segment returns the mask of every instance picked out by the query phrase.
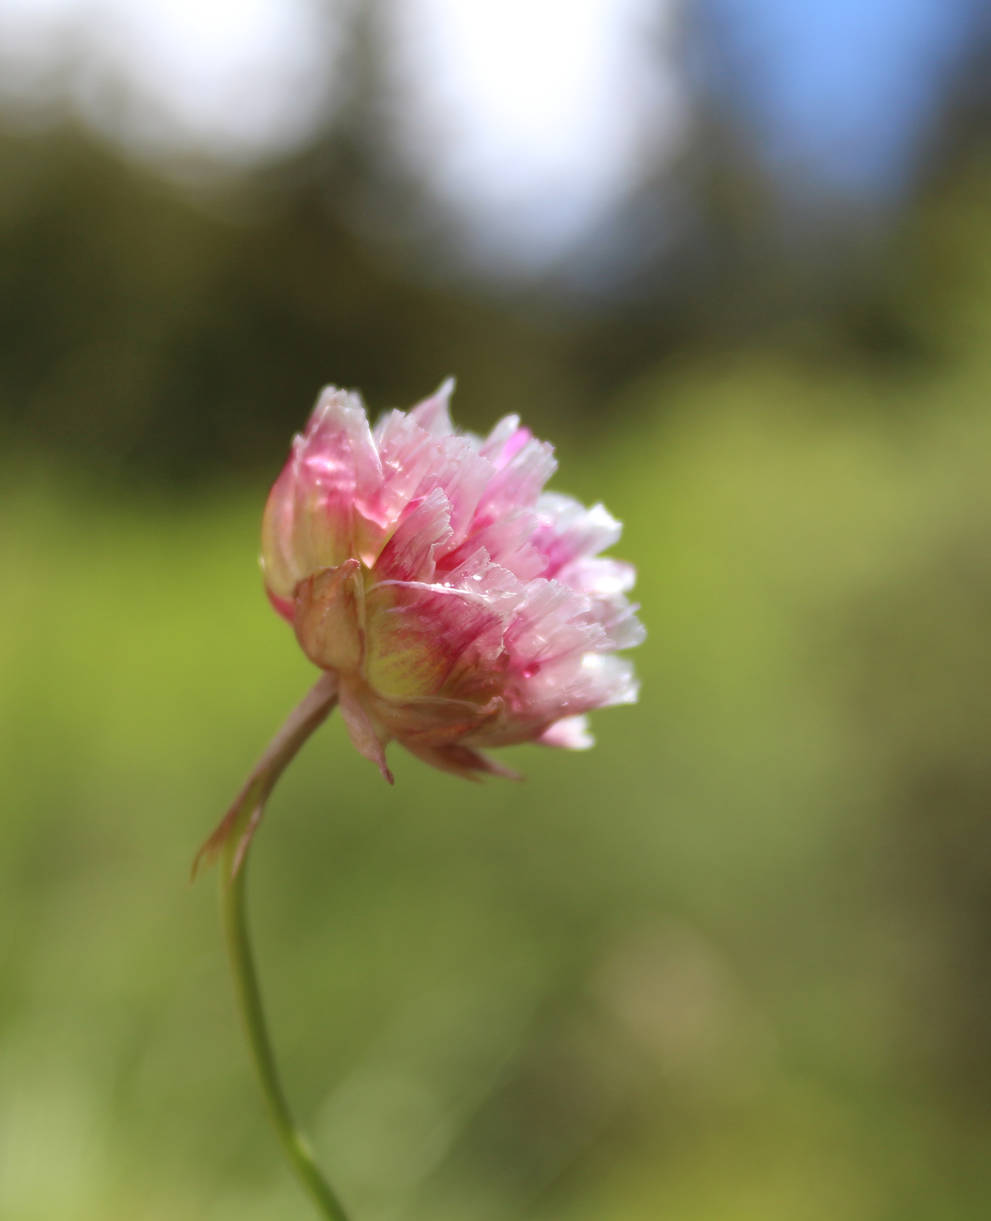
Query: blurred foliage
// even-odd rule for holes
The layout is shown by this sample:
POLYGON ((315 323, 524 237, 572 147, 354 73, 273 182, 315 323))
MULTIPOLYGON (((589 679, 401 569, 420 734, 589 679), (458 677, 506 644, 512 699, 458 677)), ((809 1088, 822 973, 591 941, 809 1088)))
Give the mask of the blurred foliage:
POLYGON ((5 429, 15 444, 31 443, 102 464, 108 478, 123 472, 141 481, 257 467, 281 450, 313 401, 321 376, 362 387, 372 403, 396 405, 432 390, 453 367, 475 386, 486 419, 520 394, 518 366, 537 387, 561 366, 540 330, 473 296, 415 282, 333 218, 306 186, 288 196, 236 192, 198 204, 69 129, 36 140, 7 136, 0 151, 5 183, 0 224, 0 296, 5 337, 0 392, 5 429))
MULTIPOLYGON (((266 470, 310 406, 321 378, 362 389, 373 408, 407 404, 454 371, 466 390, 460 419, 475 427, 523 403, 540 429, 593 439, 609 426, 608 404, 622 384, 685 360, 773 341, 818 365, 851 360, 900 374, 939 358, 948 335, 932 308, 932 295, 968 269, 965 251, 938 268, 925 260, 953 231, 922 216, 879 244, 875 233, 794 245, 768 243, 764 207, 709 175, 696 182, 701 222, 694 238, 659 265, 647 257, 632 296, 580 303, 555 270, 536 286, 486 290, 470 277, 430 267, 431 242, 411 237, 420 203, 396 201, 392 244, 371 226, 355 223, 354 150, 334 133, 280 165, 251 176, 183 190, 68 125, 37 135, 0 131, 4 188, 0 200, 0 434, 7 448, 60 452, 100 468, 104 478, 140 483, 212 478, 216 472, 266 470)), ((979 173, 969 184, 974 208, 987 204, 987 185, 979 173)), ((641 225, 621 209, 613 223, 641 225)))
POLYGON ((991 165, 976 140, 942 166, 892 230, 826 272, 827 258, 759 257, 756 245, 633 299, 580 307, 533 288, 528 298, 426 270, 407 248, 382 242, 335 205, 334 177, 362 159, 330 142, 250 181, 185 192, 68 128, 0 139, 0 421, 5 495, 0 503, 0 754, 6 801, 0 845, 0 1218, 16 1221, 220 1221, 305 1215, 269 1137, 229 997, 210 879, 183 886, 192 853, 311 674, 261 594, 255 561, 261 499, 322 378, 362 387, 373 407, 406 403, 457 372, 457 420, 481 429, 510 409, 560 444, 563 490, 606 503, 628 523, 621 552, 637 562, 649 640, 639 653, 643 703, 596 717, 600 745, 587 755, 516 751, 526 784, 461 785, 395 753, 393 791, 349 747, 339 722, 322 729, 283 782, 258 843, 252 885, 261 967, 291 1095, 359 1221, 599 1220, 768 1221, 981 1221, 989 1200, 991 859, 991 652, 991 481, 991 165))

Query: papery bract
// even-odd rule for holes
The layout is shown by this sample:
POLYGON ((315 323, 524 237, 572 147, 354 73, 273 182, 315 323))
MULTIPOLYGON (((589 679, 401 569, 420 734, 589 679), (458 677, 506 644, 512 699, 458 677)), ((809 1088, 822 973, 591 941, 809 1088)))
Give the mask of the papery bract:
POLYGON ((593 708, 635 701, 637 689, 631 666, 615 652, 639 643, 644 633, 626 596, 635 581, 632 566, 597 554, 618 540, 621 527, 600 504, 587 509, 568 496, 542 491, 556 466, 551 446, 534 438, 515 415, 503 418, 485 440, 454 431, 447 411, 452 382, 408 412, 389 411, 372 430, 358 396, 328 387, 322 392, 304 433, 295 437, 290 458, 271 491, 263 520, 262 566, 274 607, 290 622, 307 657, 338 678, 340 705, 353 743, 390 778, 383 749, 392 738, 431 764, 462 775, 504 771, 478 749, 532 741, 574 749, 591 746, 583 715, 593 708))

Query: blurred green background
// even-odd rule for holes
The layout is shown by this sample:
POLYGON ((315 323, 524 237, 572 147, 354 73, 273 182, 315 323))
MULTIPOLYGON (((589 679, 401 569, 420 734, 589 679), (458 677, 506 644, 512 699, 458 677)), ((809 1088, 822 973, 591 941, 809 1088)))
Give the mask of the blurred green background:
MULTIPOLYGON (((227 1221, 310 1216, 271 1138, 232 1004, 210 876, 186 885, 191 856, 313 674, 263 596, 255 558, 264 496, 321 383, 360 386, 372 408, 409 404, 454 372, 457 422, 480 430, 511 410, 559 448, 558 489, 607 504, 627 525, 618 553, 635 561, 648 641, 634 656, 644 686, 640 705, 596 715, 594 752, 509 751, 527 781, 467 786, 392 750, 396 787, 389 790, 332 718, 307 747, 274 797, 252 863, 251 911, 270 1014, 291 1100, 357 1221, 656 1221, 979 1221, 991 1202, 991 755, 991 137, 991 39, 979 5, 871 5, 873 43, 855 4, 810 5, 802 21, 774 25, 781 3, 684 5, 664 40, 651 23, 672 6, 631 5, 626 55, 657 51, 652 70, 680 98, 678 142, 643 140, 593 216, 564 240, 550 210, 528 235, 492 224, 482 180, 473 203, 445 194, 405 123, 423 80, 395 70, 409 34, 402 5, 319 6, 338 85, 294 135, 247 153, 165 122, 136 130, 141 72, 92 83, 97 45, 78 40, 96 11, 66 3, 77 36, 53 68, 29 39, 7 41, 0 115, 0 762, 0 1217, 5 1221, 227 1221), (821 78, 811 98, 802 56, 812 35, 821 78)), ((606 103, 617 121, 640 104, 620 91, 606 103)), ((551 31, 568 59, 568 16, 551 31)))

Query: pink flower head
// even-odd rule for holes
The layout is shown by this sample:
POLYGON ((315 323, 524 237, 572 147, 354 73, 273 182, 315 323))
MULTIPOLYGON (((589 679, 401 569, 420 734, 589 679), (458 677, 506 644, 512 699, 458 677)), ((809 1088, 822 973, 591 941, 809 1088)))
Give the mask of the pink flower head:
POLYGON ((262 564, 268 594, 277 611, 293 624, 300 645, 313 663, 337 676, 341 711, 354 745, 391 780, 383 749, 393 738, 422 759, 460 775, 504 771, 477 749, 532 741, 576 749, 591 746, 584 715, 590 709, 635 701, 638 689, 629 663, 615 652, 639 643, 645 633, 625 595, 635 580, 632 566, 597 554, 618 540, 621 527, 600 504, 587 509, 567 496, 542 490, 556 466, 551 445, 534 439, 514 415, 503 418, 485 440, 455 431, 447 414, 452 381, 407 413, 392 410, 372 429, 357 395, 328 387, 322 392, 304 433, 295 437, 290 458, 270 492, 263 521, 262 564))

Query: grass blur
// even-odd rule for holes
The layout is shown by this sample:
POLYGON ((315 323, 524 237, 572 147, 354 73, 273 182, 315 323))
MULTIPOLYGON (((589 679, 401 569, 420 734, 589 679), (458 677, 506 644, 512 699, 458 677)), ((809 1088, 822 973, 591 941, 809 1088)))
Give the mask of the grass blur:
MULTIPOLYGON (((880 381, 848 367, 811 374, 782 356, 741 355, 642 380, 609 405, 613 426, 590 450, 568 438, 555 487, 604 502, 628 524, 618 553, 636 561, 648 640, 635 657, 644 688, 640 706, 598 714, 595 751, 572 756, 527 747, 512 753, 527 781, 472 786, 430 771, 393 747, 394 790, 352 750, 335 718, 317 733, 280 786, 255 846, 250 905, 273 1031, 293 1104, 358 1221, 657 1221, 944 1221, 985 1218, 990 1189, 986 977, 991 597, 988 372, 978 314, 973 337, 948 377, 880 381)), ((14 1221, 249 1221, 307 1215, 270 1136, 233 1009, 210 874, 187 886, 190 859, 274 730, 311 681, 311 670, 262 597, 255 559, 264 483, 171 495, 103 488, 57 460, 5 469, 0 553, 8 581, 0 607, 0 748, 6 808, 0 831, 0 1217, 14 1221)))

